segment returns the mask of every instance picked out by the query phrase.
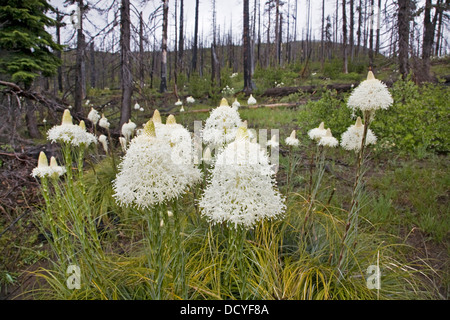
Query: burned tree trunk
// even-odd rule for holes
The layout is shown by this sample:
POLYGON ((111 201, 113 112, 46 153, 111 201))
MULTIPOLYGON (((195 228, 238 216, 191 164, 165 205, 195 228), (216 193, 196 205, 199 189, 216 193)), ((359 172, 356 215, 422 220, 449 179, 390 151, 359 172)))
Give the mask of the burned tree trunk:
POLYGON ((244 0, 243 3, 243 47, 244 81, 244 87, 243 91, 247 94, 251 93, 253 89, 252 87, 251 72, 250 48, 249 19, 249 0, 244 0))
POLYGON ((161 51, 162 49, 161 58, 161 77, 160 90, 158 90, 162 93, 167 91, 167 43, 168 31, 167 33, 168 27, 168 0, 164 0, 163 3, 163 21, 162 40, 162 44, 161 51))
POLYGON ((133 87, 133 83, 131 69, 131 58, 130 35, 131 22, 130 17, 130 0, 122 0, 121 13, 121 32, 120 36, 121 48, 121 88, 122 92, 121 111, 120 121, 119 125, 120 127, 125 123, 131 118, 131 100, 133 87))

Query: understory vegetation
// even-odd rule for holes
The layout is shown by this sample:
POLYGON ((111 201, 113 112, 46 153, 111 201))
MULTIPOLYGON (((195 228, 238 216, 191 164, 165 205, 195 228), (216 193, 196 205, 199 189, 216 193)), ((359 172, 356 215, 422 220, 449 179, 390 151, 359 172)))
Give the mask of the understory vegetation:
MULTIPOLYGON (((108 151, 99 143, 81 150, 73 148, 57 150, 54 155, 74 176, 49 180, 44 191, 41 178, 18 197, 24 202, 32 191, 39 201, 1 208, 12 218, 26 213, 28 224, 21 218, 11 228, 9 219, 0 220, 0 244, 3 260, 0 266, 0 286, 4 295, 10 294, 9 298, 60 299, 448 299, 450 282, 448 261, 450 229, 448 155, 450 141, 448 103, 450 97, 448 87, 443 84, 416 85, 412 80, 395 81, 389 89, 394 102, 388 110, 378 110, 370 126, 378 138, 376 144, 368 146, 363 160, 364 170, 356 195, 356 229, 345 243, 349 213, 353 210, 355 173, 358 162, 357 153, 339 147, 320 149, 307 132, 323 123, 338 140, 363 112, 350 110, 347 105, 351 92, 340 93, 325 88, 313 95, 301 92, 282 98, 284 106, 268 107, 281 99, 263 96, 264 88, 300 85, 295 68, 291 70, 256 70, 254 78, 259 89, 254 95, 261 107, 251 109, 246 102, 248 97, 234 89, 242 87, 242 75, 221 77, 227 80, 229 105, 237 98, 241 105, 237 112, 250 130, 279 129, 279 167, 276 176, 277 189, 286 201, 285 215, 278 219, 258 221, 251 230, 236 230, 225 223, 212 225, 202 216, 199 201, 209 180, 205 178, 175 200, 145 209, 120 205, 115 201, 113 184, 125 155, 118 141, 119 129, 114 127, 117 109, 105 105, 114 98, 114 90, 90 89, 86 114, 92 106, 104 105, 103 112, 113 125, 105 131, 86 122, 89 132, 107 135, 108 151), (74 290, 68 283, 67 269, 71 264, 79 267, 80 288, 74 290), (377 266, 381 276, 378 289, 368 284, 373 274, 371 266, 377 266), (293 148, 284 142, 294 129, 300 143, 293 148), (25 283, 31 276, 32 283, 25 283)), ((193 133, 195 120, 205 122, 212 109, 218 106, 223 95, 203 84, 208 80, 193 77, 187 81, 181 96, 194 96, 195 103, 184 103, 184 112, 172 107, 161 117, 165 124, 169 114, 175 114, 177 122, 193 133)), ((154 113, 158 99, 173 100, 154 91, 152 103, 135 99, 145 110, 133 109, 132 119, 141 130, 154 113)), ((325 87, 336 67, 330 64, 321 73, 305 81, 325 87)), ((365 78, 364 71, 354 65, 342 81, 357 84, 365 78)), ((44 138, 48 129, 60 123, 59 119, 41 126, 44 138)), ((1 171, 11 168, 10 159, 1 157, 1 171)), ((209 176, 208 165, 201 164, 200 168, 205 176, 209 176)), ((2 146, 2 152, 8 153, 7 146, 2 146)))

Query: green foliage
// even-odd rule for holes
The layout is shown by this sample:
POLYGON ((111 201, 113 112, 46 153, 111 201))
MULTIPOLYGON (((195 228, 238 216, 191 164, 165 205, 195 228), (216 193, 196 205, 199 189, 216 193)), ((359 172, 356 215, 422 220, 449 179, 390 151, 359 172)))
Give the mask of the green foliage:
POLYGON ((55 22, 44 14, 53 8, 45 0, 15 1, 2 1, 8 4, 0 6, 0 48, 2 51, 0 58, 0 73, 11 75, 12 81, 18 82, 22 82, 28 87, 32 82, 41 72, 45 77, 54 74, 60 62, 52 52, 63 49, 52 40, 52 36, 46 31, 46 27, 54 26, 55 22))
POLYGON ((299 77, 299 74, 288 67, 280 68, 265 68, 257 67, 254 73, 253 78, 256 84, 257 92, 262 92, 269 88, 272 88, 276 86, 276 83, 282 83, 286 86, 291 86, 295 84, 295 80, 299 77))
POLYGON ((339 98, 336 92, 327 90, 323 94, 321 99, 317 101, 311 101, 307 103, 302 112, 302 116, 300 116, 299 125, 307 131, 319 125, 322 120, 325 124, 325 127, 331 129, 333 136, 338 137, 344 132, 345 132, 349 125, 353 123, 354 121, 351 116, 351 110, 346 105, 345 101, 339 98))
POLYGON ((447 173, 447 165, 444 158, 437 156, 433 156, 431 161, 432 165, 408 161, 387 170, 382 176, 373 178, 370 186, 379 192, 378 204, 382 204, 385 208, 384 212, 379 211, 377 215, 378 220, 384 220, 385 225, 392 224, 399 224, 400 220, 404 228, 406 220, 410 229, 414 226, 419 228, 426 234, 434 240, 438 242, 447 241, 450 228, 450 212, 448 206, 448 200, 447 191, 450 187, 450 179, 447 173))
POLYGON ((187 88, 188 94, 192 96, 197 99, 202 98, 209 96, 212 87, 211 84, 210 80, 204 77, 199 76, 196 72, 190 76, 189 80, 189 84, 187 88))
POLYGON ((394 104, 388 110, 377 112, 375 121, 373 121, 372 128, 379 138, 381 145, 386 145, 395 146, 395 149, 402 152, 413 152, 418 155, 422 155, 426 152, 448 153, 450 149, 450 128, 448 124, 450 121, 450 116, 448 110, 448 101, 450 101, 450 91, 444 85, 425 84, 421 87, 417 86, 411 81, 396 81, 391 91, 394 99, 394 104))

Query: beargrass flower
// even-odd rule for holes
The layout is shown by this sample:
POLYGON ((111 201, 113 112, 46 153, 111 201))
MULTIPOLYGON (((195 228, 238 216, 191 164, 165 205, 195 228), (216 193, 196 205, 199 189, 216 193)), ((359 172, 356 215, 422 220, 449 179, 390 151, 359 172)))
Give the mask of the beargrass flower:
POLYGON ((108 120, 104 115, 103 113, 102 116, 100 120, 99 121, 99 126, 105 129, 109 129, 110 125, 109 121, 108 120))
POLYGON ((47 135, 48 139, 53 143, 57 142, 61 142, 68 143, 74 146, 78 146, 83 145, 87 146, 92 143, 96 143, 97 141, 96 137, 90 133, 85 130, 85 124, 83 129, 84 122, 81 123, 81 126, 72 124, 72 117, 69 110, 67 108, 64 112, 61 125, 57 125, 48 130, 47 135))
POLYGON ((92 107, 89 113, 88 114, 87 118, 95 125, 96 125, 101 117, 99 113, 92 107))
POLYGON ((297 146, 299 145, 299 141, 296 137, 296 130, 293 130, 288 138, 285 139, 285 143, 289 146, 297 146))
POLYGON ((108 153, 108 144, 107 137, 105 135, 101 134, 98 139, 99 141, 102 145, 105 152, 106 153, 108 153))
POLYGON ((139 110, 140 109, 140 105, 137 103, 135 103, 134 108, 135 110, 139 110))
POLYGON ((278 139, 276 135, 273 135, 269 141, 268 140, 267 145, 272 147, 275 148, 273 147, 278 147, 279 145, 278 139))
POLYGON ((247 229, 253 228, 259 221, 281 217, 286 209, 283 198, 276 188, 276 184, 267 154, 258 144, 249 141, 248 133, 246 127, 240 127, 236 136, 236 140, 228 145, 217 157, 215 164, 208 179, 208 184, 199 202, 201 213, 210 223, 215 224, 224 222, 235 228, 241 226, 247 229))
POLYGON ((201 171, 193 165, 184 163, 177 163, 173 162, 171 157, 172 149, 168 141, 158 138, 156 132, 154 122, 151 120, 146 123, 142 134, 133 138, 122 161, 119 166, 119 172, 113 182, 114 198, 121 206, 135 206, 138 208, 148 208, 171 200, 180 196, 190 187, 201 180, 201 171))
POLYGON ((128 122, 123 124, 121 130, 122 135, 124 136, 127 141, 131 141, 130 140, 136 128, 136 124, 130 120, 128 122))
POLYGON ((122 151, 125 152, 126 152, 127 146, 127 139, 123 137, 119 137, 119 142, 121 146, 122 151))
POLYGON ((184 106, 181 106, 180 111, 180 112, 184 112, 185 111, 184 106))
POLYGON ((347 104, 354 111, 358 110, 371 112, 375 111, 379 109, 388 109, 390 105, 392 105, 393 101, 392 97, 386 85, 376 78, 371 70, 368 73, 367 79, 363 81, 354 89, 349 98, 347 104))
POLYGON ((195 101, 195 99, 191 96, 190 96, 186 98, 186 101, 189 103, 194 103, 195 101))
POLYGON ((202 161, 203 161, 208 164, 212 161, 212 156, 211 151, 209 147, 206 147, 205 151, 203 153, 202 161))
POLYGON ((335 147, 339 145, 339 143, 337 139, 332 136, 331 130, 332 129, 328 128, 325 135, 319 139, 318 144, 320 146, 331 147, 335 147))
POLYGON ((175 101, 175 106, 181 106, 183 104, 180 100, 179 98, 176 103, 175 101))
MULTIPOLYGON (((341 145, 344 149, 349 150, 353 150, 356 152, 360 151, 364 132, 364 125, 363 125, 360 117, 358 117, 355 124, 350 126, 341 136, 341 145)), ((376 143, 377 139, 371 129, 368 129, 366 138, 365 142, 365 146, 376 143)))
POLYGON ((66 168, 62 166, 59 166, 55 157, 53 155, 50 160, 50 167, 52 171, 51 176, 51 177, 56 178, 62 175, 66 172, 66 168))
POLYGON ((54 178, 58 177, 62 175, 66 172, 66 168, 58 166, 55 158, 51 156, 50 166, 49 166, 47 157, 43 151, 41 151, 39 155, 38 162, 38 166, 32 170, 32 174, 30 174, 34 177, 45 178, 50 177, 54 178))
POLYGON ((321 122, 319 126, 320 127, 314 128, 308 131, 308 136, 313 140, 318 141, 325 135, 327 131, 324 127, 324 122, 321 122))
POLYGON ((211 145, 216 146, 222 146, 227 143, 231 142, 235 139, 237 130, 242 123, 239 113, 228 105, 227 99, 222 98, 220 106, 211 111, 210 115, 206 121, 205 126, 202 131, 202 137, 204 142, 211 145))
POLYGON ((237 99, 236 97, 234 101, 232 104, 232 108, 237 111, 241 105, 240 104, 238 100, 237 99))
POLYGON ((253 105, 257 103, 256 99, 251 95, 253 94, 250 94, 250 96, 247 101, 248 106, 249 105, 253 105))

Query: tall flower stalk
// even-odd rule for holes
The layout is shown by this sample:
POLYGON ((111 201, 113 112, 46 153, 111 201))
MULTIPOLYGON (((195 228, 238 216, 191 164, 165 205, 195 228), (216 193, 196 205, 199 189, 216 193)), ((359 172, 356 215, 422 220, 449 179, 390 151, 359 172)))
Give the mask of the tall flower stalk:
POLYGON ((311 224, 310 220, 311 214, 314 210, 315 201, 325 172, 325 152, 327 148, 332 148, 337 147, 338 143, 337 139, 333 137, 330 129, 329 128, 325 130, 323 127, 323 123, 322 122, 318 129, 325 131, 314 135, 310 134, 313 129, 309 131, 309 136, 315 140, 317 144, 315 156, 315 160, 316 168, 315 172, 313 173, 311 164, 310 179, 310 189, 308 202, 308 206, 306 210, 304 222, 302 228, 302 234, 304 234, 306 229, 308 231, 311 224))
POLYGON ((191 139, 188 131, 178 124, 173 116, 168 117, 166 124, 162 124, 156 113, 153 119, 149 120, 144 127, 143 133, 135 137, 131 142, 122 161, 119 165, 119 170, 113 183, 114 197, 120 206, 132 206, 143 212, 147 223, 148 231, 147 242, 149 247, 148 252, 148 268, 152 270, 150 290, 151 296, 155 299, 162 299, 167 275, 171 268, 176 294, 186 298, 187 294, 184 271, 184 254, 182 234, 182 218, 179 214, 177 199, 183 195, 187 190, 201 180, 201 172, 190 160, 191 139), (173 222, 173 230, 168 215, 170 210, 173 222))
POLYGON ((286 207, 279 191, 275 189, 276 184, 266 151, 257 143, 249 141, 249 136, 246 126, 241 126, 237 132, 235 141, 227 145, 217 156, 209 177, 207 186, 199 202, 202 216, 208 220, 212 225, 221 224, 227 231, 227 264, 225 272, 226 276, 225 283, 231 285, 230 279, 231 271, 236 265, 239 278, 237 284, 242 299, 248 298, 249 293, 246 278, 246 261, 245 254, 246 230, 253 229, 258 222, 268 219, 275 219, 283 216, 286 207))
MULTIPOLYGON (((341 275, 343 274, 342 265, 345 259, 346 251, 356 243, 356 239, 358 226, 358 200, 361 188, 363 173, 365 149, 368 143, 367 138, 370 131, 369 127, 374 117, 376 110, 383 109, 387 109, 394 102, 385 84, 376 79, 372 71, 369 71, 367 79, 360 84, 352 93, 348 101, 348 105, 354 112, 358 110, 362 112, 364 121, 364 126, 362 134, 360 147, 354 149, 358 151, 355 170, 355 178, 353 186, 351 202, 347 217, 344 234, 342 240, 338 261, 338 269, 341 275)), ((358 120, 354 127, 361 127, 358 120)))

